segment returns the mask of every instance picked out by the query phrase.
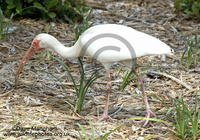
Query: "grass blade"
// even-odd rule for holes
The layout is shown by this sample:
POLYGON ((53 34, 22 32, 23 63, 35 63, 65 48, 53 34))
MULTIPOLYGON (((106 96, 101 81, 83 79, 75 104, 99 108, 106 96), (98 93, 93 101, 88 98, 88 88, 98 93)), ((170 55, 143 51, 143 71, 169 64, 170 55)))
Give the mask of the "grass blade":
POLYGON ((75 81, 71 73, 65 64, 57 58, 53 56, 50 56, 57 61, 65 68, 69 75, 72 81, 75 88, 77 97, 78 97, 78 89, 76 85, 75 81))
POLYGON ((118 129, 126 125, 127 124, 122 124, 124 125, 121 125, 117 127, 113 130, 107 133, 102 137, 101 136, 101 140, 106 140, 109 135, 118 129))
POLYGON ((93 125, 91 119, 89 115, 88 114, 89 122, 91 127, 92 135, 92 139, 95 140, 94 131, 93 125))
POLYGON ((3 25, 4 27, 3 18, 4 18, 3 13, 0 7, 0 40, 1 40, 3 33, 3 25))
POLYGON ((86 140, 89 140, 88 136, 85 130, 81 124, 77 123, 76 123, 82 131, 84 133, 85 137, 86 140))
POLYGON ((9 21, 7 25, 6 31, 3 39, 5 40, 7 34, 11 24, 12 19, 14 15, 13 12, 10 17, 9 21))
POLYGON ((166 121, 160 120, 161 119, 151 118, 131 118, 128 120, 147 120, 152 121, 161 122, 167 124, 171 126, 175 126, 174 125, 166 121))

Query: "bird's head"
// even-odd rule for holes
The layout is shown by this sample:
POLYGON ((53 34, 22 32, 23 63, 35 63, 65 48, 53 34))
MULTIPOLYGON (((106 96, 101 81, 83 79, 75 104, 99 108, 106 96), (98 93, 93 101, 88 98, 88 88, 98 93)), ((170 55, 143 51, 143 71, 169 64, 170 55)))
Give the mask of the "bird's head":
POLYGON ((56 38, 48 34, 42 34, 44 33, 37 35, 32 42, 31 46, 21 61, 17 69, 15 77, 15 88, 17 85, 17 81, 20 73, 23 68, 28 61, 31 57, 32 56, 38 51, 45 49, 49 50, 50 51, 54 51, 54 47, 53 49, 55 43, 57 43, 58 45, 59 42, 56 38))
POLYGON ((51 35, 43 33, 42 33, 38 35, 37 35, 32 42, 32 46, 30 47, 36 48, 40 49, 38 50, 45 49, 50 51, 54 51, 54 47, 60 44, 60 43, 56 38, 51 35))
POLYGON ((174 55, 175 51, 171 48, 170 47, 170 52, 168 54, 170 55, 174 55))

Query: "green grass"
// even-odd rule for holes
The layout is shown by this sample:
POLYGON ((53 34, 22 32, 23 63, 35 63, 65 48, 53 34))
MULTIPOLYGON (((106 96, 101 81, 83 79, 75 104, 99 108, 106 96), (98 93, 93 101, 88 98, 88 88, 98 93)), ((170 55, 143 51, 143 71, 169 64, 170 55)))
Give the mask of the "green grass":
POLYGON ((183 96, 179 96, 179 99, 173 99, 173 104, 174 106, 170 108, 169 106, 165 104, 165 105, 168 109, 168 111, 166 115, 171 122, 172 122, 174 127, 176 128, 178 137, 184 140, 185 139, 188 137, 192 139, 192 140, 196 140, 197 137, 196 137, 200 130, 198 130, 198 124, 200 117, 200 110, 196 108, 198 103, 197 100, 197 91, 196 93, 195 99, 195 103, 194 105, 191 109, 187 107, 182 97, 183 96))
POLYGON ((13 16, 13 15, 12 13, 8 22, 6 22, 4 17, 3 12, 0 7, 0 41, 1 39, 5 40, 9 30, 13 16))
MULTIPOLYGON (((119 126, 107 133, 102 136, 101 136, 99 131, 99 136, 98 140, 106 140, 111 133, 112 133, 118 129, 119 129, 127 124, 124 124, 119 126)), ((77 123, 77 124, 83 133, 85 137, 86 138, 83 138, 81 134, 80 133, 79 131, 80 139, 82 140, 83 139, 89 140, 88 134, 87 134, 85 129, 84 128, 81 124, 77 123)), ((94 132, 94 128, 90 117, 88 116, 91 129, 92 135, 92 140, 95 140, 94 132)), ((99 130, 100 132, 100 129, 99 130)))
MULTIPOLYGON (((136 80, 137 82, 137 79, 135 75, 134 75, 132 70, 130 69, 131 70, 127 70, 125 74, 121 85, 120 86, 120 90, 123 91, 124 91, 124 90, 128 84, 129 85, 132 81, 136 80)), ((140 75, 150 71, 154 71, 159 69, 147 69, 149 70, 145 70, 138 73, 140 75)), ((141 66, 137 67, 136 68, 136 69, 140 67, 143 67, 141 66)), ((118 72, 120 73, 120 72, 122 69, 118 72)))
POLYGON ((184 57, 187 52, 187 60, 186 67, 189 68, 190 68, 190 67, 192 63, 196 65, 199 60, 200 57, 199 56, 198 51, 200 42, 198 40, 198 26, 196 29, 195 36, 191 37, 193 38, 186 37, 175 29, 175 28, 172 27, 172 30, 176 33, 180 35, 187 43, 187 48, 186 46, 185 50, 182 55, 181 60, 181 64, 183 64, 184 57))
POLYGON ((76 107, 77 105, 77 113, 80 113, 82 111, 84 99, 88 89, 93 82, 98 78, 102 77, 102 75, 99 75, 100 69, 97 70, 93 72, 91 76, 86 80, 85 79, 85 66, 83 65, 81 60, 79 58, 79 60, 81 67, 82 71, 81 69, 81 77, 79 85, 79 89, 78 87, 75 80, 67 66, 61 61, 58 58, 52 57, 61 64, 65 69, 68 73, 73 83, 76 93, 77 100, 76 98, 75 103, 76 105, 77 103, 76 107))
POLYGON ((197 101, 197 91, 196 93, 195 102, 193 107, 191 109, 187 107, 182 97, 180 96, 179 95, 179 99, 173 99, 173 107, 169 107, 164 101, 159 98, 155 96, 154 97, 161 101, 164 104, 168 111, 166 112, 165 116, 166 116, 168 121, 164 121, 159 119, 151 118, 132 118, 129 120, 147 120, 159 122, 164 123, 170 125, 173 129, 174 127, 175 131, 172 129, 168 128, 169 131, 173 133, 176 137, 178 139, 184 140, 188 139, 192 140, 196 140, 199 135, 200 137, 200 131, 198 127, 198 123, 200 119, 200 109, 197 109, 198 102, 197 101))
MULTIPOLYGON (((47 58, 46 56, 47 60, 50 60, 50 55, 48 49, 46 52, 47 58)), ((46 33, 48 34, 49 32, 49 23, 47 23, 46 33)))

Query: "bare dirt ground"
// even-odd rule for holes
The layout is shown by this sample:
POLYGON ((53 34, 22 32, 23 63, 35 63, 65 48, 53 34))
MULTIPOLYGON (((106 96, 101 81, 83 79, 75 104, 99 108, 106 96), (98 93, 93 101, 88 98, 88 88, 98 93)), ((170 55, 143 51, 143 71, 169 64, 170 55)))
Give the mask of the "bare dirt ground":
MULTIPOLYGON (((76 123, 82 124, 90 138, 92 138, 91 128, 89 123, 88 114, 97 115, 98 108, 100 116, 104 110, 106 82, 105 77, 97 79, 89 89, 84 103, 90 102, 88 106, 84 108, 80 115, 73 113, 73 110, 65 101, 69 99, 73 101, 75 94, 75 90, 69 76, 62 66, 57 62, 51 60, 47 60, 45 51, 38 53, 31 58, 20 75, 18 88, 14 90, 14 80, 16 69, 20 61, 30 46, 33 39, 36 35, 42 32, 46 32, 47 23, 39 20, 24 19, 19 21, 13 21, 11 25, 17 27, 15 32, 8 35, 7 39, 0 42, 0 135, 0 139, 31 139, 37 136, 26 136, 32 132, 37 132, 40 139, 79 139, 80 137, 78 130, 82 133, 76 123), (57 79, 43 73, 30 71, 25 69, 33 69, 44 70, 52 73, 61 80, 67 92, 66 96, 57 79), (10 136, 4 136, 10 132, 15 132, 10 136), (15 133, 22 136, 14 136, 15 133), (24 130, 21 128, 32 128, 24 130)), ((155 95, 163 100, 170 106, 172 105, 172 98, 177 98, 181 95, 189 107, 194 106, 195 94, 200 86, 200 63, 193 65, 190 70, 185 67, 186 58, 184 61, 184 65, 180 65, 181 56, 187 45, 185 41, 180 36, 172 31, 172 27, 176 29, 185 36, 190 37, 194 36, 196 27, 200 26, 199 22, 192 19, 186 15, 175 12, 172 0, 150 0, 140 0, 134 1, 130 0, 118 1, 106 1, 98 0, 98 4, 90 3, 94 8, 90 21, 99 24, 112 23, 125 25, 158 38, 173 48, 176 53, 172 56, 166 56, 165 60, 160 56, 148 56, 137 59, 137 62, 145 67, 138 69, 140 73, 146 70, 152 69, 156 72, 160 71, 171 77, 167 77, 161 74, 160 78, 156 79, 147 76, 147 72, 142 74, 151 109, 156 113, 158 119, 167 120, 163 113, 167 111, 164 105, 160 101, 149 95, 155 95), (175 80, 174 78, 181 80, 179 81, 175 80)), ((118 73, 121 68, 120 64, 115 64, 112 68, 111 72, 113 85, 109 109, 109 114, 111 114, 123 104, 123 109, 112 117, 115 121, 107 120, 100 122, 94 119, 92 119, 96 139, 119 126, 126 123, 127 125, 117 130, 110 135, 107 139, 142 139, 148 136, 157 135, 157 137, 149 139, 176 139, 170 129, 173 130, 169 125, 156 122, 151 122, 144 128, 139 124, 132 123, 129 119, 135 117, 144 117, 146 114, 141 94, 137 92, 137 82, 134 81, 129 84, 124 92, 120 92, 119 88, 126 71, 125 67, 118 75, 118 73)), ((74 29, 72 24, 56 23, 51 22, 50 27, 49 34, 53 35, 66 46, 71 46, 74 42, 74 29)), ((63 59, 55 54, 54 55, 62 60, 69 67, 78 84, 80 79, 80 71, 78 61, 73 59, 69 60, 63 59)), ((86 66, 86 77, 89 77, 94 69, 102 65, 96 62, 95 66, 90 58, 84 57, 84 63, 86 66)), ((197 92, 198 100, 198 104, 200 101, 200 91, 197 92)))

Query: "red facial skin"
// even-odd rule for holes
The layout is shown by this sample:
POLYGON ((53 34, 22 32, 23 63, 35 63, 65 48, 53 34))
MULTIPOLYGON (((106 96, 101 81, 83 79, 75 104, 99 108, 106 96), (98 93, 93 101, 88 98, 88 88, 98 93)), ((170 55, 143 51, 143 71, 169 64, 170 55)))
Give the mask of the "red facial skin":
POLYGON ((40 48, 39 45, 40 41, 35 39, 34 39, 30 48, 26 53, 25 55, 21 61, 17 69, 15 77, 15 88, 17 88, 18 80, 19 75, 21 71, 25 65, 31 57, 32 56, 38 51, 42 50, 43 49, 45 48, 40 48))

